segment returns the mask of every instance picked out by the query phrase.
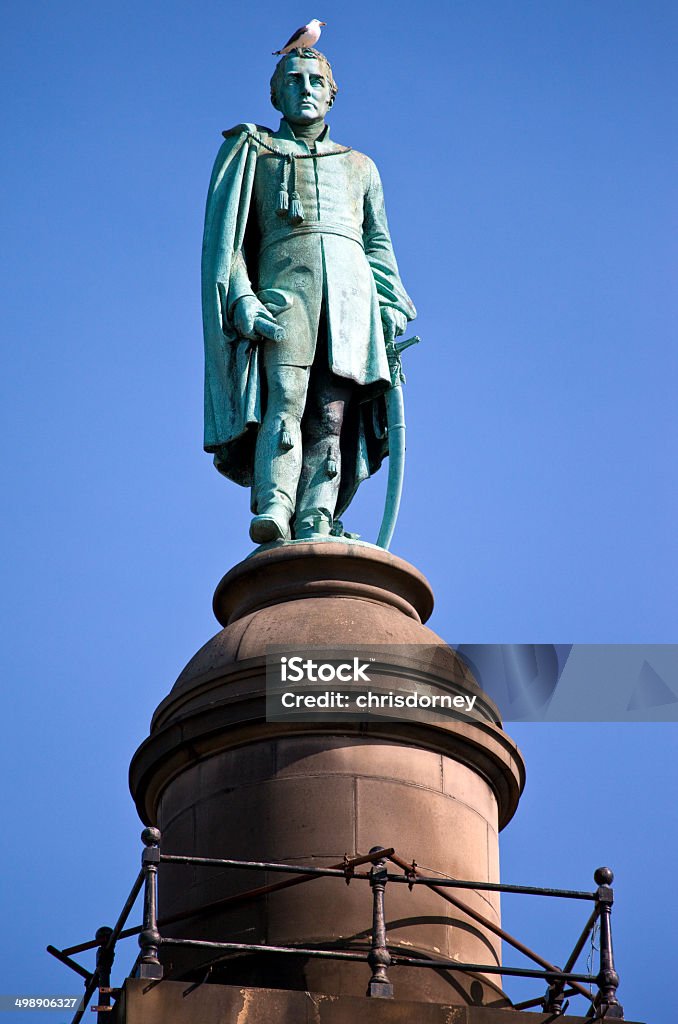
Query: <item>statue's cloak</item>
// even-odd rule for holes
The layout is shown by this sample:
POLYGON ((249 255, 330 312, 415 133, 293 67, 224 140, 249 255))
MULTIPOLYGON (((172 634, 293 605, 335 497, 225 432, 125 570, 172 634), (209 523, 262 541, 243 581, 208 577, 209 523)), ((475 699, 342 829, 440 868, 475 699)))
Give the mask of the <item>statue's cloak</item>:
POLYGON ((255 170, 256 150, 250 143, 247 131, 257 132, 257 125, 242 125, 221 146, 211 175, 206 208, 202 257, 202 301, 205 350, 205 425, 204 448, 215 456, 215 464, 222 473, 243 486, 251 486, 256 431, 261 418, 261 398, 257 346, 237 335, 228 320, 226 306, 233 257, 243 244, 255 170))
MULTIPOLYGON (((254 224, 248 222, 259 146, 255 137, 271 138, 271 129, 252 124, 241 124, 227 133, 214 165, 207 198, 202 259, 202 297, 205 352, 205 450, 213 454, 216 468, 227 477, 244 486, 251 486, 257 433, 261 419, 263 401, 258 345, 236 335, 228 316, 228 294, 234 256, 244 248, 246 255, 254 224)), ((388 445, 383 391, 388 384, 366 387, 356 385, 357 401, 351 402, 342 428, 341 447, 341 480, 336 512, 337 518, 350 502, 360 482, 376 472, 388 451, 388 445)), ((393 283, 385 281, 380 285, 381 268, 376 265, 373 269, 377 291, 391 304, 401 309, 411 318, 415 310, 404 291, 402 299, 393 297, 393 283)), ((256 262, 256 248, 251 255, 256 262)))

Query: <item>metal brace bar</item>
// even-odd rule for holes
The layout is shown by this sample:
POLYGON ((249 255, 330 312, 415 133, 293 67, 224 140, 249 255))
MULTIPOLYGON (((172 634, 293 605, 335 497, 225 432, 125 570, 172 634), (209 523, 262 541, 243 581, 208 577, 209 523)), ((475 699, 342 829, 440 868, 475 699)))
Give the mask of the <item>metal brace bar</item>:
MULTIPOLYGON (((459 899, 436 884, 429 884, 430 888, 444 899, 497 935, 520 952, 549 972, 555 977, 561 973, 557 967, 532 950, 509 933, 459 899)), ((405 871, 410 870, 410 865, 395 853, 389 859, 405 871)), ((589 995, 583 987, 573 982, 574 987, 589 999, 589 995)))

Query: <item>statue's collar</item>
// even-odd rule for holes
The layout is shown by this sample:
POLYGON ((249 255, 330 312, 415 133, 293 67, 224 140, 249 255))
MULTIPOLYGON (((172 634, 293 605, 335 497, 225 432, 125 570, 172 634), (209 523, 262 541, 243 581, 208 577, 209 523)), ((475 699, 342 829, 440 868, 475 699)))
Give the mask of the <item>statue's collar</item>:
MULTIPOLYGON (((274 138, 283 139, 295 142, 307 149, 309 149, 308 143, 304 140, 296 137, 289 123, 282 117, 278 131, 274 133, 274 138)), ((329 136, 329 125, 326 123, 322 131, 316 140, 316 144, 327 143, 330 141, 329 136)))

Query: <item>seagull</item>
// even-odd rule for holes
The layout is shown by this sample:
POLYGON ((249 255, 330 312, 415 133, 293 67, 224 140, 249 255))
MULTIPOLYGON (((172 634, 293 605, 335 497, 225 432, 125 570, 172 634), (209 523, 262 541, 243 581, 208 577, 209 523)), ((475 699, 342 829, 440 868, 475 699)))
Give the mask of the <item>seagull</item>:
POLYGON ((301 48, 314 47, 320 38, 322 26, 326 26, 326 23, 317 19, 312 19, 309 23, 296 30, 282 49, 273 52, 273 55, 281 55, 286 54, 295 49, 301 48))

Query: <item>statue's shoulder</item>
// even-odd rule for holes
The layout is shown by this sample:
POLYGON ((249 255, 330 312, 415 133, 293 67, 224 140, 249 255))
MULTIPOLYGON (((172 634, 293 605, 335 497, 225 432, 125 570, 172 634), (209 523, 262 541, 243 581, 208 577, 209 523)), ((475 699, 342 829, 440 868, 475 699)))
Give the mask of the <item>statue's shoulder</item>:
POLYGON ((358 150, 351 148, 349 153, 349 157, 358 171, 363 175, 367 184, 371 184, 374 180, 379 181, 379 174, 377 166, 373 159, 366 154, 358 150))
POLYGON ((368 155, 353 147, 337 141, 332 140, 330 146, 334 148, 336 152, 340 153, 344 152, 356 163, 364 167, 376 167, 375 163, 368 155))
POLYGON ((253 123, 241 123, 231 128, 223 131, 222 134, 225 139, 229 139, 246 135, 253 135, 266 138, 271 136, 273 132, 271 128, 253 123))

